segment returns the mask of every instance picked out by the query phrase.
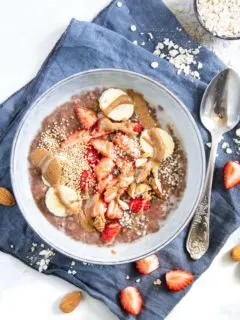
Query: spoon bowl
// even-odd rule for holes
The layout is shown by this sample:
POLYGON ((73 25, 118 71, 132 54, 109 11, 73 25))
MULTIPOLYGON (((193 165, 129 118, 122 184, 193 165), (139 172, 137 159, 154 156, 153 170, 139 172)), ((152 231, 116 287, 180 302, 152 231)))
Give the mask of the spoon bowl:
POLYGON ((240 106, 240 79, 238 75, 234 70, 230 69, 226 69, 221 72, 213 79, 208 87, 205 92, 201 103, 200 114, 201 120, 204 126, 213 134, 223 134, 229 131, 234 128, 240 119, 240 114, 239 110, 240 106))

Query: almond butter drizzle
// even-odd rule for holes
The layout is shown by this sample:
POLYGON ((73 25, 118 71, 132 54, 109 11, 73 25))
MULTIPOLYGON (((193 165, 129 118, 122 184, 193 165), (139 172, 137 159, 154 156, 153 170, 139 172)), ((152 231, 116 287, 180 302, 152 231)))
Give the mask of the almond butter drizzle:
POLYGON ((156 129, 157 128, 153 128, 148 130, 148 133, 154 147, 154 152, 153 159, 157 161, 157 162, 161 162, 164 159, 165 149, 166 148, 162 139, 158 133, 156 129))
POLYGON ((157 124, 152 117, 149 112, 149 106, 148 102, 144 99, 143 95, 132 90, 127 90, 127 93, 131 98, 133 102, 136 114, 139 119, 140 123, 142 124, 145 129, 149 129, 157 126, 157 124))
POLYGON ((116 108, 120 105, 125 104, 131 104, 133 103, 131 98, 126 94, 124 94, 120 96, 111 103, 108 107, 103 110, 106 115, 108 115, 116 108))

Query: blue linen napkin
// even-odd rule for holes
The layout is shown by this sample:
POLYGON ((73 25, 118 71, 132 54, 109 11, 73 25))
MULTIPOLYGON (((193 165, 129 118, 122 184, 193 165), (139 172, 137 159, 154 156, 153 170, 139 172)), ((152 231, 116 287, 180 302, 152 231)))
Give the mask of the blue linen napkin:
MULTIPOLYGON (((121 0, 122 8, 114 1, 95 18, 95 24, 73 20, 48 57, 35 78, 22 89, 12 96, 0 106, 0 186, 11 188, 9 168, 9 158, 13 138, 20 119, 34 100, 47 89, 60 80, 77 72, 94 68, 122 68, 138 72, 156 79, 175 93, 188 107, 200 127, 204 140, 208 142, 208 135, 201 125, 198 114, 201 97, 208 83, 215 74, 224 68, 223 63, 211 52, 204 48, 200 49, 200 60, 204 66, 201 72, 201 80, 197 80, 189 76, 177 75, 175 67, 166 60, 155 57, 151 53, 157 41, 161 41, 165 38, 169 38, 182 47, 195 47, 199 45, 183 31, 178 31, 181 26, 174 16, 160 0, 150 0, 146 1, 136 0, 121 0), (151 32, 154 38, 143 47, 134 46, 131 42, 135 40, 140 41, 147 32, 151 32), (153 69, 150 65, 152 61, 159 61, 159 68, 153 69), (137 32, 131 32, 129 28, 133 24, 137 26, 137 32)), ((111 310, 122 319, 134 319, 119 308, 118 294, 121 289, 129 285, 137 285, 142 293, 144 300, 144 308, 138 319, 162 320, 187 292, 171 293, 163 286, 159 288, 152 284, 153 280, 162 275, 168 270, 174 268, 185 269, 193 273, 197 279, 209 266, 213 259, 228 237, 240 223, 240 212, 237 203, 239 199, 239 187, 227 192, 223 189, 220 172, 223 165, 229 157, 220 150, 217 160, 213 187, 211 225, 210 246, 209 250, 200 261, 191 261, 185 249, 186 229, 173 241, 166 247, 158 253, 161 265, 160 269, 148 276, 142 277, 140 283, 135 282, 139 277, 132 263, 118 266, 87 265, 78 261, 72 264, 72 260, 57 252, 50 257, 50 261, 44 273, 50 275, 56 275, 87 291, 92 296, 101 300, 108 305, 111 310), (130 279, 125 279, 128 274, 130 279)), ((24 219, 17 206, 13 207, 0 207, 0 250, 16 257, 35 269, 39 269, 40 253, 47 255, 48 246, 33 232, 24 219)), ((226 137, 227 141, 232 139, 234 133, 229 133, 226 137)))

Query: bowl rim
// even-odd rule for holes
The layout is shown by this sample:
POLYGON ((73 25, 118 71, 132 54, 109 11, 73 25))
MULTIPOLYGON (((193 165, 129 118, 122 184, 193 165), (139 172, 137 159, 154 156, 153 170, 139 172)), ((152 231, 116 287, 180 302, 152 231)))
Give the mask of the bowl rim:
POLYGON ((192 218, 202 195, 205 180, 206 168, 206 160, 204 144, 202 137, 195 121, 190 112, 182 101, 173 93, 167 88, 159 82, 150 78, 142 74, 124 69, 116 68, 101 68, 97 69, 91 69, 76 73, 59 81, 52 86, 40 95, 36 100, 32 102, 30 106, 20 121, 13 140, 10 158, 10 173, 13 190, 20 211, 27 223, 36 234, 54 249, 68 257, 69 257, 75 260, 92 264, 107 265, 115 265, 127 263, 142 259, 157 252, 173 241, 188 224, 192 218), (148 251, 136 257, 129 259, 119 261, 115 260, 106 262, 86 259, 83 257, 80 258, 62 249, 58 248, 58 246, 48 240, 42 232, 36 230, 27 219, 24 212, 14 179, 14 170, 15 152, 16 146, 20 132, 25 123, 26 120, 31 112, 40 101, 58 86, 63 84, 68 81, 77 77, 98 72, 113 72, 127 74, 142 78, 142 79, 152 83, 168 93, 179 105, 185 113, 191 124, 198 140, 201 154, 202 172, 203 172, 198 195, 194 204, 190 212, 186 217, 181 227, 179 227, 171 237, 163 243, 148 251))

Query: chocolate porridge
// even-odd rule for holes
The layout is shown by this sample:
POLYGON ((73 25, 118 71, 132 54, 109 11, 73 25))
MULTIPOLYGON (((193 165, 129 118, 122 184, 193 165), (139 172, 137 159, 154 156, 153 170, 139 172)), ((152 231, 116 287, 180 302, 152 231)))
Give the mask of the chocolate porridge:
POLYGON ((104 90, 96 89, 73 97, 70 101, 59 107, 43 121, 41 129, 32 142, 29 157, 32 194, 37 205, 42 213, 51 224, 74 239, 91 244, 108 245, 117 242, 131 242, 150 233, 158 231, 171 210, 178 205, 185 187, 186 169, 186 156, 179 141, 170 127, 163 131, 157 120, 156 112, 165 112, 162 107, 150 107, 142 95, 132 90, 123 91, 119 89, 112 88, 104 90))

